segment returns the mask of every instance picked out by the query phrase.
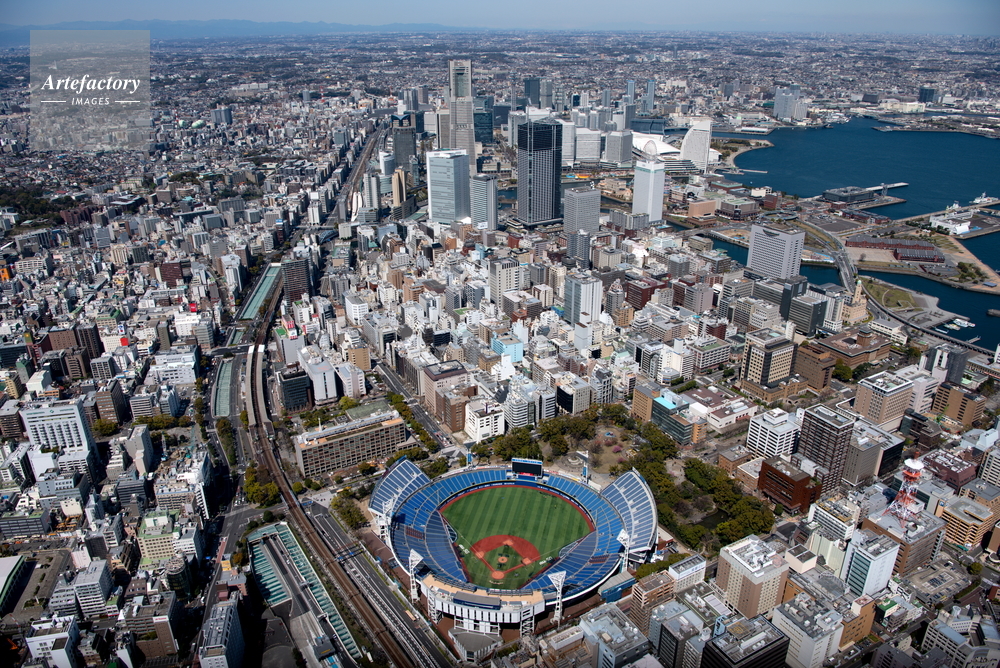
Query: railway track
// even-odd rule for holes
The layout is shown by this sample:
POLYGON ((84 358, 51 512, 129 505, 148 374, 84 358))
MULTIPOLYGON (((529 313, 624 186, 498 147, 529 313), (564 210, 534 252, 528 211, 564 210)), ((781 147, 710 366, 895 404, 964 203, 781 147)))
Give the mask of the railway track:
POLYGON ((263 379, 263 353, 269 327, 282 292, 280 278, 275 284, 266 315, 262 321, 249 357, 245 390, 249 426, 248 430, 256 461, 269 469, 287 507, 289 518, 318 561, 334 579, 347 604, 359 619, 373 640, 383 650, 395 668, 429 668, 424 660, 415 661, 386 627, 381 617, 338 561, 299 504, 279 463, 274 442, 274 430, 269 418, 264 398, 263 379))

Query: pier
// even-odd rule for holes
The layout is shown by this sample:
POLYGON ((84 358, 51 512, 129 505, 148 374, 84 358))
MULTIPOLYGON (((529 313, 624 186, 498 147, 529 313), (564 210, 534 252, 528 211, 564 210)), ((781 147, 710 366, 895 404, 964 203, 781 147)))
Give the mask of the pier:
POLYGON ((910 184, 901 182, 900 183, 888 184, 881 184, 881 185, 864 188, 865 191, 869 192, 873 192, 884 191, 890 189, 904 187, 906 187, 910 184))

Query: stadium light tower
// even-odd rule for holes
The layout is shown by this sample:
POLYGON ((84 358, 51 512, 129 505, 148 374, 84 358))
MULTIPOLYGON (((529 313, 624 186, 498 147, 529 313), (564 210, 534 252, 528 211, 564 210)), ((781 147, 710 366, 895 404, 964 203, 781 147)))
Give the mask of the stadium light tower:
POLYGON ((555 588, 556 594, 556 602, 553 617, 553 623, 558 627, 561 622, 563 613, 563 589, 566 573, 565 571, 560 571, 550 575, 550 580, 555 588))
POLYGON ((414 550, 410 551, 409 559, 410 595, 412 601, 419 601, 419 592, 416 575, 416 570, 423 558, 414 550))
POLYGON ((625 572, 628 562, 630 546, 630 534, 623 528, 617 537, 618 542, 624 546, 624 550, 620 572, 625 572))

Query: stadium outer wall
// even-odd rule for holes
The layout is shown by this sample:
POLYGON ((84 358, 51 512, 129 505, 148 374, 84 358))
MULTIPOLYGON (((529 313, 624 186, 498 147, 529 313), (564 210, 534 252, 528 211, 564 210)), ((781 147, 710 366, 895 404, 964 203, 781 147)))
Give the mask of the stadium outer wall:
MULTIPOLYGON (((590 595, 605 581, 620 570, 625 548, 617 539, 622 530, 628 531, 628 524, 613 503, 579 479, 565 474, 547 472, 540 478, 514 475, 509 466, 462 469, 433 480, 423 477, 424 483, 411 472, 412 479, 405 498, 397 495, 388 509, 369 506, 400 565, 410 573, 410 554, 417 551, 407 542, 427 528, 428 521, 415 528, 413 508, 424 502, 432 509, 430 516, 456 496, 496 485, 513 485, 548 489, 550 481, 561 485, 555 492, 586 511, 595 525, 594 536, 601 532, 602 540, 576 571, 567 577, 566 586, 557 592, 555 586, 541 586, 561 570, 562 558, 520 590, 500 590, 481 587, 462 581, 438 568, 438 560, 419 553, 421 559, 412 573, 425 599, 429 618, 436 623, 444 616, 454 618, 457 627, 476 633, 497 634, 501 627, 518 626, 522 634, 533 632, 535 618, 550 608, 590 595), (473 480, 477 471, 493 475, 492 480, 464 485, 461 475, 473 480), (567 489, 577 489, 578 494, 569 493, 567 489)), ((632 562, 645 560, 656 540, 650 540, 643 546, 630 545, 629 558, 632 562)), ((643 501, 648 501, 655 536, 655 504, 645 482, 637 473, 630 473, 641 482, 643 501)), ((385 489, 380 495, 377 487, 371 498, 388 498, 385 489)), ((380 481, 381 486, 400 463, 396 464, 380 481)), ((438 558, 451 558, 438 549, 438 558)), ((395 476, 403 480, 405 474, 395 476)))

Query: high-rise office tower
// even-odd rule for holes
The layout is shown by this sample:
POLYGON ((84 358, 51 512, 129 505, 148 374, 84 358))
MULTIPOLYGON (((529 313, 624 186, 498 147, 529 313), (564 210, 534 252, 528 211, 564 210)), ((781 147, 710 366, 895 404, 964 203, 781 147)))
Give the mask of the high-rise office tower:
POLYGON ((805 235, 804 231, 791 228, 782 228, 753 224, 751 230, 747 267, 754 273, 767 278, 786 279, 799 274, 805 235))
POLYGON ((507 257, 491 261, 489 267, 489 278, 490 300, 497 304, 501 304, 501 298, 503 293, 508 291, 526 289, 528 282, 528 271, 527 266, 521 266, 515 258, 507 257))
POLYGON ((492 175, 478 174, 472 177, 470 193, 471 199, 471 211, 472 223, 478 229, 493 230, 497 229, 499 207, 498 202, 497 177, 492 175))
POLYGON ((757 456, 766 458, 794 453, 798 443, 800 427, 794 414, 776 408, 757 415, 751 418, 746 442, 747 448, 757 456))
POLYGON ((633 136, 631 130, 625 129, 621 131, 615 131, 608 133, 606 141, 604 160, 607 162, 620 165, 632 162, 633 136))
POLYGON ((393 145, 393 153, 397 165, 404 166, 409 164, 411 158, 417 154, 416 135, 415 127, 399 127, 393 129, 392 133, 393 145))
POLYGON ((397 207, 401 206, 407 195, 406 180, 406 174, 403 168, 399 166, 392 174, 392 206, 397 207))
POLYGON ((632 103, 635 99, 636 85, 634 80, 626 80, 626 92, 624 98, 625 102, 632 103))
POLYGON ((100 337, 100 333, 96 324, 87 322, 89 323, 79 323, 74 327, 74 331, 78 344, 87 350, 88 355, 92 360, 101 356, 104 351, 104 347, 100 337))
POLYGON ((645 108, 648 113, 653 111, 655 104, 655 97, 657 84, 654 79, 648 79, 646 83, 646 91, 644 100, 645 102, 645 108))
POLYGON ((449 97, 452 99, 470 97, 474 97, 474 92, 472 89, 472 71, 471 60, 449 60, 449 97))
POLYGON ((768 544, 754 534, 722 548, 719 555, 716 583, 723 592, 727 603, 748 618, 766 614, 781 603, 789 564, 768 544))
POLYGON ((428 215, 429 219, 434 222, 449 223, 471 217, 470 182, 468 167, 469 157, 465 150, 447 150, 445 151, 432 151, 427 153, 428 215))
POLYGON ((394 155, 392 152, 384 151, 378 151, 379 165, 379 170, 383 176, 391 176, 397 167, 394 155))
POLYGON ((856 412, 878 425, 884 425, 900 419, 910 405, 913 392, 913 383, 887 371, 878 373, 863 379, 859 382, 856 393, 854 408, 856 412))
POLYGON ((452 148, 451 143, 452 136, 451 127, 451 108, 446 109, 438 109, 435 115, 435 121, 434 130, 436 137, 436 143, 435 148, 439 150, 446 150, 452 148))
POLYGON ((308 299, 312 294, 312 282, 310 262, 308 258, 299 258, 293 257, 284 259, 281 264, 283 288, 286 306, 290 310, 293 303, 304 298, 308 299))
POLYGON ((804 412, 799 442, 799 453, 825 469, 827 473, 819 476, 824 480, 824 489, 832 490, 841 483, 848 453, 851 445, 851 438, 855 422, 853 418, 824 405, 808 407, 804 412))
POLYGON ((610 88, 604 88, 601 92, 601 104, 603 107, 610 108, 611 104, 612 92, 610 88))
POLYGON ((707 170, 709 161, 709 154, 711 142, 711 120, 704 120, 696 123, 690 127, 682 141, 680 156, 681 160, 689 160, 694 163, 697 168, 703 172, 707 170))
POLYGON ((523 224, 530 226, 545 222, 558 220, 561 216, 561 196, 562 126, 556 119, 544 118, 537 121, 528 120, 517 128, 517 146, 518 210, 517 219, 523 224))
POLYGON ((607 290, 605 294, 604 307, 606 312, 613 315, 616 311, 624 305, 625 299, 625 292, 622 286, 620 279, 616 279, 607 290))
POLYGON ((589 269, 591 265, 591 236, 586 230, 581 230, 575 233, 567 235, 567 256, 572 258, 576 261, 576 265, 579 269, 584 270, 589 269))
POLYGON ((553 82, 548 79, 542 79, 539 88, 539 106, 544 109, 548 109, 553 108, 554 104, 553 98, 554 96, 554 89, 553 82))
POLYGON ((33 446, 58 450, 64 453, 90 453, 94 447, 94 439, 84 412, 82 398, 60 401, 42 401, 26 404, 20 411, 21 418, 25 426, 25 432, 33 446))
POLYGON ((564 230, 568 235, 572 235, 582 230, 595 235, 600 229, 600 191, 592 187, 582 187, 567 190, 564 199, 564 230))
POLYGON ((467 166, 469 175, 475 174, 477 170, 474 116, 475 98, 472 86, 472 68, 470 60, 450 60, 449 65, 449 86, 450 96, 449 100, 450 118, 450 148, 466 151, 469 160, 467 166))
POLYGON ((933 104, 938 91, 934 88, 923 86, 919 89, 918 98, 918 102, 932 104, 933 104))
POLYGON ((871 596, 885 589, 892 575, 900 545, 887 536, 877 534, 863 529, 856 532, 848 546, 840 577, 857 596, 867 595, 871 596))
POLYGON ((528 99, 528 104, 536 107, 540 105, 541 91, 541 79, 538 77, 528 77, 524 79, 524 97, 528 99))
POLYGON ((380 175, 375 170, 371 169, 365 175, 363 181, 363 201, 365 207, 378 209, 380 206, 380 175))
POLYGON ((795 353, 795 345, 782 334, 771 329, 760 329, 747 334, 740 380, 761 387, 773 386, 791 376, 795 353))
POLYGON ((635 168, 635 173, 633 187, 633 197, 632 214, 648 214, 650 223, 655 223, 663 220, 663 202, 665 178, 665 167, 663 163, 652 161, 637 161, 635 168))
POLYGON ((603 285, 599 278, 589 274, 579 273, 567 275, 565 282, 565 304, 564 319, 572 325, 579 324, 589 324, 600 317, 603 293, 603 285))
POLYGON ((618 129, 625 130, 631 130, 631 123, 635 117, 636 111, 636 105, 633 103, 622 104, 622 121, 623 125, 618 129))
POLYGON ((952 344, 944 343, 928 349, 921 358, 920 364, 923 369, 930 372, 932 376, 940 381, 961 385, 969 356, 969 351, 952 344))
POLYGON ((802 120, 806 118, 808 114, 808 106, 802 96, 798 86, 793 86, 790 88, 777 88, 774 97, 773 115, 776 119, 786 121, 793 121, 802 120))

